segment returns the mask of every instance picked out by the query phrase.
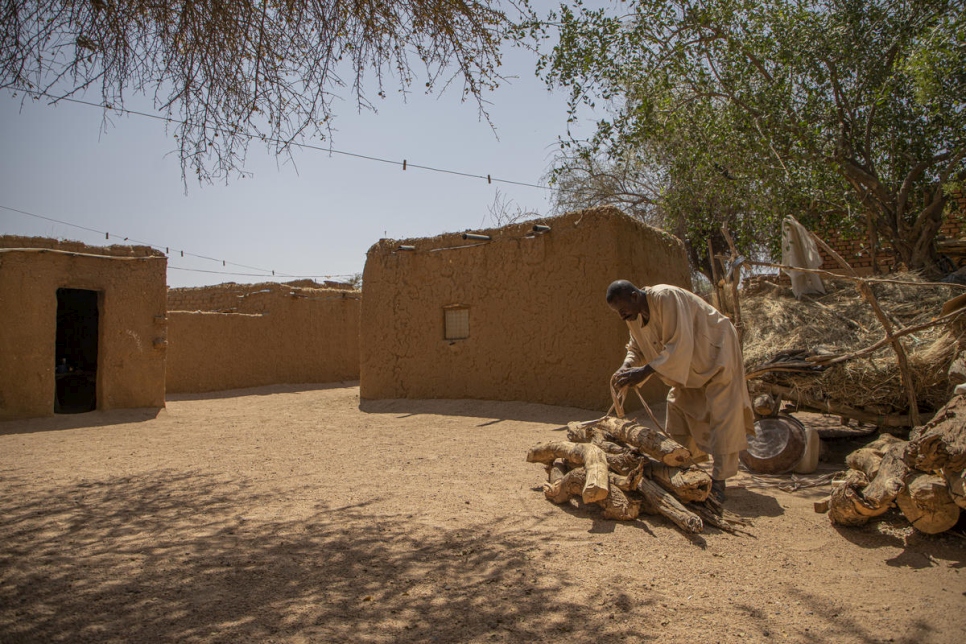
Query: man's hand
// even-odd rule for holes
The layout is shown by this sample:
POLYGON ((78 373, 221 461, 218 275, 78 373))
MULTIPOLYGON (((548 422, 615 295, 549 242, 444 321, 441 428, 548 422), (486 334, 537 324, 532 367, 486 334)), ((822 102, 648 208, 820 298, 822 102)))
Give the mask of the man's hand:
POLYGON ((647 365, 635 368, 629 367, 622 367, 612 376, 611 383, 614 388, 618 390, 626 386, 636 386, 642 382, 653 372, 653 368, 647 365))

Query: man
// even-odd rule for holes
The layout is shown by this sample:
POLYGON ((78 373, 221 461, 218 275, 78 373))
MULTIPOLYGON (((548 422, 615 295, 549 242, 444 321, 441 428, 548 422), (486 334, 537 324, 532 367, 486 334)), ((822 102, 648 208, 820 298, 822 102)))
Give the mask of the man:
POLYGON ((741 350, 736 330, 729 319, 693 293, 675 286, 658 285, 640 290, 628 281, 618 279, 609 286, 606 297, 608 305, 627 323, 630 334, 626 357, 622 366, 612 377, 612 384, 616 389, 639 384, 654 372, 671 388, 667 396, 667 432, 672 438, 691 450, 697 463, 713 456, 712 497, 721 504, 724 500, 725 480, 737 474, 739 452, 747 447, 746 435, 754 435, 754 418, 745 381, 741 350))

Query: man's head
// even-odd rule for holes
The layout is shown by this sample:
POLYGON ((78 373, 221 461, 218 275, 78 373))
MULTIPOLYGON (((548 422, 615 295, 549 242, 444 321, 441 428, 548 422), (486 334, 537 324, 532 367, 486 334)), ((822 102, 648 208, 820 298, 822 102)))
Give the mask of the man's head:
POLYGON ((618 280, 611 283, 607 289, 606 298, 608 305, 626 321, 635 320, 639 314, 644 314, 646 320, 648 312, 645 294, 627 280, 618 280))

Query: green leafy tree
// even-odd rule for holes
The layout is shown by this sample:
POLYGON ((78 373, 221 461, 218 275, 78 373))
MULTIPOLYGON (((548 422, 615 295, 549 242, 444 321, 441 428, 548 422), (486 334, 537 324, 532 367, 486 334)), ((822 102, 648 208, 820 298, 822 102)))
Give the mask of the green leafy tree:
POLYGON ((384 97, 388 83, 406 91, 421 80, 426 91, 435 91, 455 81, 483 110, 482 93, 498 84, 499 48, 507 22, 497 0, 313 0, 4 0, 0 9, 0 87, 58 98, 71 97, 91 89, 107 107, 122 107, 130 93, 144 93, 153 99, 156 107, 175 121, 183 171, 191 170, 202 180, 227 177, 244 166, 244 154, 253 135, 281 153, 305 136, 326 136, 341 91, 353 95, 359 108, 372 107, 368 91, 384 97))
POLYGON ((966 169, 966 29, 962 0, 639 0, 593 9, 578 2, 521 26, 517 35, 552 41, 538 68, 549 83, 570 89, 572 119, 601 100, 609 111, 590 140, 567 142, 585 157, 601 155, 615 163, 633 162, 661 179, 659 207, 666 219, 683 221, 694 242, 724 220, 747 242, 763 239, 789 213, 822 230, 863 232, 887 242, 910 268, 932 268, 936 260, 934 242, 948 199, 948 188, 963 180, 966 169))

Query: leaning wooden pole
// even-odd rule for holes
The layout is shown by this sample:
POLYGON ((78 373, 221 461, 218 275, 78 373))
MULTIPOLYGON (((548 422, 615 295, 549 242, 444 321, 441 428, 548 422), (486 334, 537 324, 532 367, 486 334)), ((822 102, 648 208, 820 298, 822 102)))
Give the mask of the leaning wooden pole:
MULTIPOLYGON (((907 355, 903 346, 898 338, 893 337, 893 326, 891 322, 882 310, 869 284, 864 280, 857 280, 857 286, 860 292, 869 304, 886 333, 888 339, 896 355, 902 381, 905 388, 910 407, 909 415, 913 425, 917 426, 921 424, 918 409, 918 401, 911 372, 909 368, 907 355)), ((850 264, 813 232, 809 231, 815 241, 846 271, 852 276, 858 278, 858 274, 850 264)))

